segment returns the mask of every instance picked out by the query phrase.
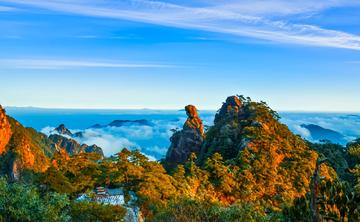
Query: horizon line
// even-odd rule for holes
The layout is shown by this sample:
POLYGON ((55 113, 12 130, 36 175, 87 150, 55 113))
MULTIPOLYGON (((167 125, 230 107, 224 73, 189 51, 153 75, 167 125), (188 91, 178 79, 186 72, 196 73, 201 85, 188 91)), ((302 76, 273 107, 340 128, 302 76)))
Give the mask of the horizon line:
MULTIPOLYGON (((124 111, 147 111, 145 110, 152 111, 184 111, 183 108, 146 108, 148 107, 140 108, 127 108, 105 107, 52 107, 30 106, 3 106, 3 107, 6 111, 8 108, 23 109, 33 109, 54 110, 69 110, 90 111, 124 111)), ((360 111, 342 110, 312 110, 290 109, 276 110, 272 109, 277 112, 300 113, 351 113, 360 114, 360 111)), ((198 111, 207 111, 216 112, 221 108, 216 108, 218 109, 198 109, 198 111)))

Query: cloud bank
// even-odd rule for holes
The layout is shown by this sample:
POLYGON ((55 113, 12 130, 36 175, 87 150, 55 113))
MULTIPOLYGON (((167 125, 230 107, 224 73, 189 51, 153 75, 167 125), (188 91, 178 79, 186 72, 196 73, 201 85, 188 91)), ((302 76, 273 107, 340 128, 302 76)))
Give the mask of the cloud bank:
MULTIPOLYGON (((171 114, 163 114, 163 118, 153 119, 147 119, 153 124, 149 125, 140 125, 136 124, 117 127, 91 128, 85 129, 70 129, 73 133, 81 131, 83 133, 83 137, 74 138, 80 143, 84 143, 88 145, 95 144, 103 148, 104 153, 107 157, 120 151, 121 149, 126 148, 133 150, 139 150, 151 159, 159 159, 164 158, 170 144, 169 140, 172 134, 172 129, 181 128, 186 120, 184 114, 175 115, 171 114)), ((350 141, 356 138, 360 137, 360 115, 354 114, 314 113, 280 113, 282 122, 287 125, 291 131, 310 141, 317 142, 312 139, 311 132, 300 125, 305 124, 315 124, 324 128, 334 130, 344 135, 346 140, 350 141)), ((201 116, 204 125, 212 125, 215 112, 210 112, 205 115, 201 116)), ((41 131, 48 135, 53 133, 54 127, 44 127, 41 131)), ((137 118, 143 118, 147 115, 141 116, 136 115, 137 118)))
POLYGON ((308 140, 313 141, 311 134, 307 129, 301 127, 301 124, 314 124, 324 128, 336 131, 344 135, 346 140, 350 141, 356 138, 360 137, 360 115, 356 114, 352 114, 320 113, 280 113, 281 117, 282 117, 281 121, 288 126, 290 130, 308 140))
POLYGON ((307 17, 327 9, 338 7, 359 7, 359 1, 341 0, 322 1, 298 0, 289 1, 281 0, 262 1, 258 0, 202 1, 160 1, 142 0, 108 1, 94 0, 90 1, 76 0, 55 0, 51 1, 29 0, 0 0, 17 7, 30 7, 34 9, 43 9, 56 12, 86 16, 107 18, 133 21, 180 28, 201 30, 226 34, 237 36, 254 38, 284 43, 351 49, 356 50, 360 50, 360 36, 343 31, 324 28, 309 23, 291 22, 294 15, 297 19, 301 16, 307 17))
MULTIPOLYGON (((74 137, 75 140, 82 144, 90 145, 95 144, 103 148, 104 153, 107 157, 115 154, 124 148, 127 148, 133 150, 139 150, 151 159, 159 159, 165 156, 167 150, 170 142, 169 139, 172 134, 171 129, 181 128, 186 119, 185 116, 170 120, 153 120, 151 126, 134 124, 132 125, 127 125, 116 127, 112 127, 108 126, 103 128, 90 128, 82 130, 76 129, 70 129, 72 133, 82 132, 83 137, 74 137)), ((55 127, 50 126, 42 129, 41 132, 47 135, 54 134, 55 127)), ((212 122, 212 119, 208 120, 212 122)))
POLYGON ((61 69, 84 68, 173 68, 178 66, 162 64, 138 63, 125 63, 103 62, 95 61, 73 60, 60 60, 38 59, 0 59, 0 66, 7 68, 13 68, 36 69, 61 69))

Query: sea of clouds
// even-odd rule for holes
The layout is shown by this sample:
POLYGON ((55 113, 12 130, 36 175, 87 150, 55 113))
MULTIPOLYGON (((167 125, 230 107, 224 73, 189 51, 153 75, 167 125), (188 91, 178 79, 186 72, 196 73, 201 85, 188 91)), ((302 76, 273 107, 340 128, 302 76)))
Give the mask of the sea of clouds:
POLYGON ((350 141, 360 137, 360 114, 354 114, 332 113, 280 113, 281 117, 281 122, 287 125, 291 131, 295 133, 300 135, 307 140, 317 142, 313 140, 312 136, 310 131, 305 128, 301 127, 302 124, 314 124, 327 129, 333 130, 342 134, 349 143, 350 141))
MULTIPOLYGON (((110 156, 117 153, 123 148, 127 148, 131 150, 139 150, 143 153, 150 159, 154 160, 164 158, 170 144, 170 138, 173 134, 172 130, 177 129, 181 129, 187 117, 178 117, 173 119, 159 120, 148 120, 152 125, 127 124, 123 126, 114 127, 112 126, 108 126, 101 128, 75 129, 70 129, 71 133, 82 132, 82 137, 73 137, 78 143, 90 145, 95 144, 102 148, 106 156, 110 156)), ((41 132, 48 135, 56 133, 54 126, 49 126, 42 129, 41 132)), ((210 125, 213 121, 213 117, 206 116, 202 119, 205 125, 210 125)))
MULTIPOLYGON (((186 120, 186 116, 178 116, 175 118, 168 118, 152 120, 148 119, 152 125, 143 125, 133 124, 117 127, 113 127, 78 129, 70 129, 73 133, 81 131, 84 136, 73 138, 80 143, 90 145, 95 144, 101 147, 107 157, 114 154, 125 148, 133 150, 137 149, 153 160, 157 160, 165 157, 168 148, 170 144, 170 139, 173 129, 181 129, 186 120)), ((320 113, 280 113, 281 119, 280 121, 288 126, 290 130, 308 140, 313 141, 311 134, 307 129, 301 127, 301 124, 315 124, 327 129, 334 130, 344 135, 348 142, 360 136, 360 115, 348 114, 320 113)), ((204 125, 212 125, 214 117, 214 114, 202 116, 204 125)), ((47 126, 40 131, 48 135, 54 133, 55 126, 47 126)))

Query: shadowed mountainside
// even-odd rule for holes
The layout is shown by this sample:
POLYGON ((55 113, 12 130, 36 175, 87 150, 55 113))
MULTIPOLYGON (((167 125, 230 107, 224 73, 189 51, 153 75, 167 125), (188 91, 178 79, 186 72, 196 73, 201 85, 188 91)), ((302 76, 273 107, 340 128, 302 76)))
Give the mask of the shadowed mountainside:
MULTIPOLYGON (((1 172, 9 176, 13 179, 17 180, 20 178, 23 171, 28 170, 35 172, 45 172, 51 164, 51 160, 55 153, 59 152, 63 149, 71 155, 77 154, 83 152, 95 152, 103 155, 101 148, 94 145, 93 146, 81 145, 75 141, 59 135, 47 137, 46 135, 38 132, 31 128, 26 128, 13 118, 6 116, 5 110, 4 111, 0 106, 0 164, 1 172)), ((64 127, 62 127, 63 132, 70 132, 64 127)))

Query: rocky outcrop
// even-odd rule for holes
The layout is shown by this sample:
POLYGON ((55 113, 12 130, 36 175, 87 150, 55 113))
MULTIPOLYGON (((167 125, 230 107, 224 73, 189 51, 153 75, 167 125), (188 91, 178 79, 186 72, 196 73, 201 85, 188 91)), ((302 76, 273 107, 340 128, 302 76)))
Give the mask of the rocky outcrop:
POLYGON ((243 112, 242 107, 242 103, 238 97, 236 96, 231 96, 227 98, 225 104, 224 102, 221 108, 215 116, 214 124, 215 122, 215 124, 224 119, 229 118, 235 117, 242 113, 243 112))
POLYGON ((11 137, 12 133, 10 124, 6 116, 5 111, 0 105, 0 155, 6 152, 6 147, 11 137))
POLYGON ((70 130, 66 128, 64 124, 59 125, 55 130, 54 128, 54 132, 59 134, 50 134, 49 139, 54 143, 53 145, 57 151, 63 149, 70 155, 75 155, 84 152, 88 153, 92 152, 100 154, 102 156, 104 156, 102 148, 101 148, 94 144, 94 145, 89 146, 85 144, 80 144, 74 139, 72 138, 82 138, 83 136, 83 132, 77 132, 73 134, 70 130))
POLYGON ((74 155, 85 152, 94 152, 99 154, 102 156, 104 155, 102 149, 99 147, 95 145, 89 146, 85 144, 79 144, 76 140, 59 135, 55 134, 49 135, 49 139, 53 142, 53 145, 57 151, 63 149, 70 155, 74 155))
POLYGON ((72 137, 73 135, 70 130, 66 128, 64 124, 61 124, 56 128, 53 130, 62 135, 64 135, 72 137))
POLYGON ((203 126, 202 122, 198 115, 196 107, 192 105, 185 106, 185 109, 188 117, 184 125, 182 130, 175 132, 173 136, 170 138, 171 144, 166 156, 165 162, 170 165, 175 166, 178 164, 186 162, 192 153, 199 154, 203 141, 204 137, 204 133, 203 126))
POLYGON ((185 110, 188 117, 183 127, 184 130, 189 130, 193 129, 196 130, 202 135, 204 134, 203 125, 202 121, 201 120, 198 115, 198 113, 196 107, 192 105, 189 105, 185 107, 185 110))
POLYGON ((83 143, 82 148, 84 151, 84 152, 89 153, 96 153, 102 155, 100 156, 104 156, 102 148, 94 144, 94 145, 89 146, 85 144, 84 145, 83 143))
POLYGON ((247 144, 247 138, 243 136, 244 134, 244 129, 246 125, 250 125, 254 122, 248 118, 249 112, 245 111, 245 106, 240 98, 236 96, 229 96, 226 100, 215 116, 214 122, 213 126, 209 128, 208 135, 205 140, 199 156, 199 162, 203 163, 209 157, 215 153, 220 153, 224 159, 229 159, 233 158, 237 156, 239 151, 244 148, 247 144))

